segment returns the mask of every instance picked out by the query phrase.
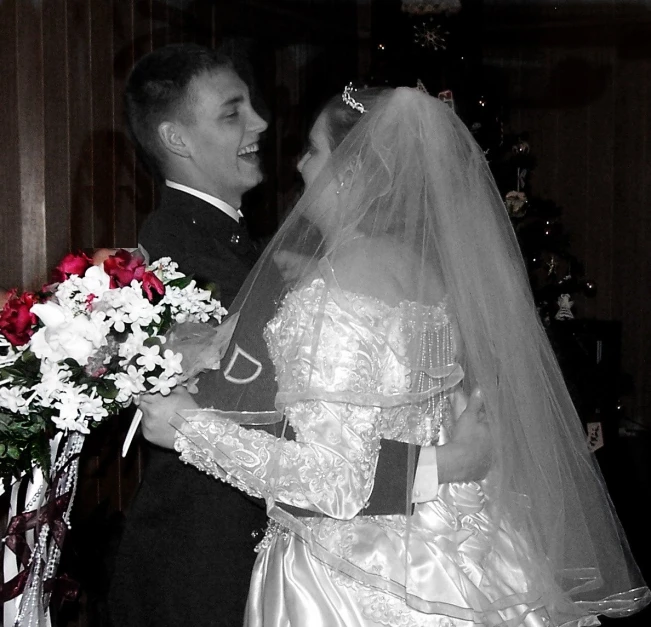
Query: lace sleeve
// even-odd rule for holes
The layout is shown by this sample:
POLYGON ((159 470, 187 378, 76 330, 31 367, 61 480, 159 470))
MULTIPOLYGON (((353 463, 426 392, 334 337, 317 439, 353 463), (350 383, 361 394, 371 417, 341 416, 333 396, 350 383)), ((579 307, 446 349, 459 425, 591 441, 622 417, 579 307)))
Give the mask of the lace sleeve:
POLYGON ((343 403, 321 402, 301 402, 288 409, 288 413, 301 414, 311 425, 307 432, 310 441, 290 441, 276 438, 265 432, 243 428, 230 420, 212 415, 208 421, 200 415, 194 420, 188 420, 181 428, 176 438, 175 446, 183 461, 252 495, 323 513, 334 518, 349 519, 356 515, 366 504, 371 494, 380 441, 377 428, 379 409, 343 403))

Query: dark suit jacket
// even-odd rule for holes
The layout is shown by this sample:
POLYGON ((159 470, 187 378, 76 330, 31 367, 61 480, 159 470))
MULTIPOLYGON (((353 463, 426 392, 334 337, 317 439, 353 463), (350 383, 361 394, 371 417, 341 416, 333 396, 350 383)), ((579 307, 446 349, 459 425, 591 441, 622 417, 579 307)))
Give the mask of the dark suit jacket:
MULTIPOLYGON (((148 457, 142 483, 131 507, 118 553, 109 598, 109 606, 114 627, 174 626, 189 625, 196 627, 234 626, 242 623, 250 576, 256 555, 253 549, 260 539, 266 523, 264 506, 228 485, 179 462, 177 453, 148 445, 148 457)), ((228 308, 255 262, 256 254, 245 227, 209 204, 187 193, 163 187, 159 209, 147 219, 141 230, 139 241, 153 259, 168 256, 178 263, 181 271, 217 285, 222 304, 228 308)), ((367 513, 400 513, 405 511, 406 444, 384 441, 376 475, 376 487, 367 513)), ((298 515, 310 513, 297 511, 298 515)))

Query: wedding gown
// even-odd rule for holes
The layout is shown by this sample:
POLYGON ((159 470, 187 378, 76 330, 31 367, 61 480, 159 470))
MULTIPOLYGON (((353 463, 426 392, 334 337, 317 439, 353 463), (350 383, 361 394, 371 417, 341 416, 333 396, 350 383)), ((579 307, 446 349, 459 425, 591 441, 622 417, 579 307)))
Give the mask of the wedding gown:
MULTIPOLYGON (((440 484, 436 500, 415 506, 413 516, 358 516, 371 493, 381 437, 425 445, 442 441, 454 422, 454 396, 458 395, 463 377, 446 302, 430 308, 405 302, 394 307, 370 297, 325 287, 324 279, 319 278, 287 295, 264 333, 276 371, 280 400, 297 441, 278 440, 265 432, 245 429, 225 418, 198 416, 188 419, 177 436, 176 447, 184 461, 249 493, 267 499, 272 520, 261 543, 251 582, 245 625, 252 627, 318 626, 337 627, 371 626, 446 627, 522 624, 528 627, 548 626, 552 624, 517 557, 528 552, 527 543, 504 521, 493 523, 484 483, 440 484), (433 413, 414 412, 413 407, 364 405, 359 399, 398 395, 413 386, 412 373, 400 359, 409 335, 408 322, 414 315, 425 316, 436 347, 442 384, 433 413), (282 503, 312 510, 316 516, 304 519, 302 532, 291 531, 283 522, 282 503), (297 400, 311 375, 310 385, 348 401, 297 400), (391 583, 408 581, 409 598, 429 600, 428 614, 411 608, 391 583), (318 366, 312 370, 306 364, 318 318, 320 326, 318 366), (364 582, 333 567, 338 560, 368 574, 364 582), (515 594, 527 603, 493 610, 492 602, 515 594), (407 578, 404 563, 411 565, 407 578), (407 519, 411 530, 404 534, 407 519)), ((585 615, 577 625, 600 624, 596 617, 585 615)))

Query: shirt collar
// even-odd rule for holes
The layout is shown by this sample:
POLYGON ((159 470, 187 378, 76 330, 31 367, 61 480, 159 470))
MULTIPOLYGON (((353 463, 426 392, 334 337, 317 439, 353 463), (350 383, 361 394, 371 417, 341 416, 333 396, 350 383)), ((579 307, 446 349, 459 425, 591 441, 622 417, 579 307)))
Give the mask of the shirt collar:
POLYGON ((165 182, 168 187, 184 192, 199 198, 212 205, 239 223, 240 219, 243 215, 241 212, 222 200, 213 196, 182 184, 167 180, 165 182))

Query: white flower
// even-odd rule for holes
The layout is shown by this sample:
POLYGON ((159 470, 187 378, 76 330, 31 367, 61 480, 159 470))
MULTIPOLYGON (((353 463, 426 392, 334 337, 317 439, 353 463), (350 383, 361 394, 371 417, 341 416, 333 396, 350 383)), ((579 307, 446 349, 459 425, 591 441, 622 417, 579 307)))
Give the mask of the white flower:
POLYGON ((24 397, 30 390, 22 386, 14 387, 4 387, 0 387, 0 407, 8 410, 13 413, 19 413, 25 415, 29 414, 29 403, 31 399, 25 399, 24 397))
POLYGON ((97 396, 96 391, 94 389, 89 396, 82 397, 82 401, 80 404, 80 412, 86 419, 90 418, 97 422, 108 416, 108 412, 104 406, 101 398, 97 396))
POLYGON ((163 364, 164 372, 167 376, 175 374, 183 374, 183 368, 181 364, 183 357, 182 353, 174 353, 172 350, 166 349, 163 354, 163 364))
POLYGON ((136 354, 140 353, 145 341, 149 336, 146 332, 143 331, 138 323, 133 323, 131 326, 131 331, 120 345, 119 348, 119 356, 122 358, 121 365, 129 362, 136 354))
POLYGON ((34 385, 34 390, 44 407, 51 407, 51 398, 56 395, 57 391, 61 390, 68 380, 70 373, 67 367, 64 365, 42 360, 40 366, 41 378, 38 384, 34 385))
POLYGON ((89 433, 82 410, 82 406, 86 403, 89 397, 84 393, 85 386, 78 387, 73 384, 68 384, 57 394, 57 398, 52 406, 58 410, 58 415, 55 414, 52 419, 56 427, 61 430, 78 431, 85 434, 89 433))
POLYGON ((38 358, 59 361, 69 358, 74 359, 80 365, 86 365, 89 359, 99 348, 107 343, 106 336, 109 330, 108 324, 104 319, 103 315, 74 315, 71 311, 52 301, 41 304, 35 304, 31 310, 45 325, 31 337, 30 348, 38 358))
POLYGON ((106 312, 108 315, 114 319, 123 321, 127 323, 136 323, 145 328, 153 322, 160 323, 160 307, 156 307, 145 298, 142 294, 142 290, 139 283, 134 280, 131 285, 122 288, 111 290, 105 293, 100 304, 96 306, 106 312), (111 312, 111 309, 122 310, 121 314, 111 312))
POLYGON ((206 322, 212 317, 220 321, 227 312, 223 309, 218 301, 213 300, 209 291, 198 288, 192 280, 186 287, 166 286, 166 292, 160 304, 168 307, 175 321, 180 323, 189 320, 195 322, 206 322))
POLYGON ((151 393, 159 393, 165 396, 170 394, 172 388, 176 386, 178 382, 176 377, 168 377, 165 372, 158 377, 152 376, 147 378, 147 382, 153 386, 149 391, 151 393))
POLYGON ((146 392, 145 381, 143 373, 134 366, 130 364, 124 373, 117 373, 115 376, 115 384, 119 391, 116 400, 119 403, 127 403, 132 397, 146 392))
POLYGON ((186 276, 182 273, 178 272, 178 264, 171 261, 171 258, 167 257, 163 257, 153 262, 148 268, 148 270, 152 271, 159 279, 165 283, 186 276))
POLYGON ((101 298, 104 293, 110 289, 110 276, 99 266, 92 266, 87 269, 84 275, 80 280, 82 290, 87 295, 93 295, 97 298, 101 298))
POLYGON ((117 332, 122 333, 125 329, 125 323, 128 319, 128 315, 123 309, 119 308, 110 308, 105 311, 109 323, 117 332))
POLYGON ((160 354, 160 345, 155 345, 150 347, 143 346, 140 352, 140 356, 136 360, 137 364, 144 367, 147 371, 151 371, 157 366, 162 364, 162 360, 160 354))

